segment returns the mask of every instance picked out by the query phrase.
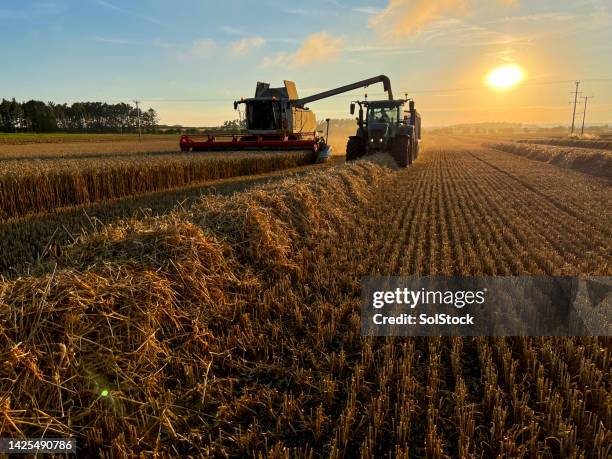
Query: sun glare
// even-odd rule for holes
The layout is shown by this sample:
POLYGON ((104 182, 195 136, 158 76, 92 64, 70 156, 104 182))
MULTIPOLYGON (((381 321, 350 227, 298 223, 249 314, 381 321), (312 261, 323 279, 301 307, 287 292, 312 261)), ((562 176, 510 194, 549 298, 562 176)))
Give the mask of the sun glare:
POLYGON ((513 64, 509 64, 493 69, 487 74, 486 79, 487 84, 494 89, 499 90, 507 90, 515 86, 523 80, 525 76, 524 70, 520 66, 513 64))

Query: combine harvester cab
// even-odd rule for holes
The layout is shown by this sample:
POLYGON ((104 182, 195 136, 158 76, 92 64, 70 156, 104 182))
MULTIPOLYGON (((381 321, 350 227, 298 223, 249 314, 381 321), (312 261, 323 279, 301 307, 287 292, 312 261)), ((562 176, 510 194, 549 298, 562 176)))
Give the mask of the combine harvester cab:
POLYGON ((363 88, 375 83, 383 83, 385 90, 391 93, 389 77, 381 75, 299 99, 294 81, 284 80, 284 87, 273 88, 267 83, 257 82, 255 97, 233 102, 236 111, 241 104, 245 104, 244 115, 245 129, 238 132, 206 132, 201 135, 182 135, 180 141, 181 151, 249 150, 303 150, 312 152, 313 162, 325 162, 331 154, 331 148, 327 142, 329 131, 329 118, 327 122, 327 135, 317 131, 316 116, 305 104, 357 89, 363 88))

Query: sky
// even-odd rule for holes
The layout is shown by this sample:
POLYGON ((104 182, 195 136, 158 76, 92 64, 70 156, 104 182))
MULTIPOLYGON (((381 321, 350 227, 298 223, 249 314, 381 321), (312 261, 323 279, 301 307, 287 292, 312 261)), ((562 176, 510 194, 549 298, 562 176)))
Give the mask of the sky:
MULTIPOLYGON (((0 97, 62 102, 87 101, 129 102, 141 99, 143 106, 156 108, 161 123, 208 127, 237 117, 232 101, 253 95, 257 80, 281 87, 284 79, 295 80, 300 97, 380 74, 390 76, 395 94, 413 96, 427 126, 496 121, 567 125, 571 120, 573 80, 581 80, 580 90, 589 97, 587 124, 612 123, 612 0, 318 0, 295 2, 284 0, 197 0, 56 0, 3 0, 0 4, 0 38, 2 42, 0 77, 0 97), (511 64, 520 66, 526 77, 514 87, 503 91, 488 87, 484 77, 494 68, 511 64)), ((370 99, 384 96, 380 87, 372 87, 309 105, 319 118, 349 118, 349 101, 362 98, 366 91, 370 99)))

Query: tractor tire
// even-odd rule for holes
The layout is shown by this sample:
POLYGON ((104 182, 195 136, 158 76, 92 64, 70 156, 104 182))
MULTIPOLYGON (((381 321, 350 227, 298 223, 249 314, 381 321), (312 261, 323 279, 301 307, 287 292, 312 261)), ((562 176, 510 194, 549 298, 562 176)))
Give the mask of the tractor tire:
POLYGON ((354 136, 349 138, 346 149, 346 161, 353 161, 365 155, 363 140, 359 137, 354 136))
POLYGON ((399 167, 405 168, 409 166, 412 162, 413 148, 412 137, 405 135, 399 135, 394 139, 391 151, 392 155, 399 167))

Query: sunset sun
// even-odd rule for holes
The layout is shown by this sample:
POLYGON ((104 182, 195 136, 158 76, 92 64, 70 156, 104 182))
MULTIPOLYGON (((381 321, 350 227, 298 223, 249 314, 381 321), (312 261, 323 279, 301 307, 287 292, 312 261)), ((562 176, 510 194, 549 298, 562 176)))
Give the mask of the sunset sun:
POLYGON ((498 90, 507 90, 512 88, 525 79, 525 72, 521 67, 515 64, 510 64, 495 68, 488 73, 486 77, 486 83, 492 88, 498 90))

